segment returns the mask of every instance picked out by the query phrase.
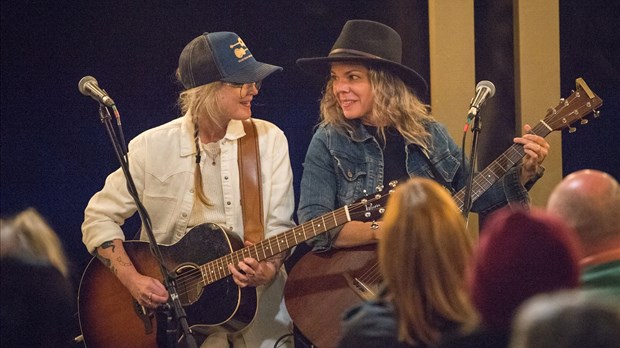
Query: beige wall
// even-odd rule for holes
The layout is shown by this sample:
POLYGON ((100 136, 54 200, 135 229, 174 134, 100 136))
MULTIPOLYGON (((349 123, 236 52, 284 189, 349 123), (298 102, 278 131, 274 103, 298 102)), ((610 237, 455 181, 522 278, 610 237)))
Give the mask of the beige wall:
MULTIPOLYGON (((516 121, 518 126, 528 123, 533 126, 545 117, 548 108, 554 107, 559 103, 560 95, 559 29, 559 7, 558 0, 514 0, 515 44, 515 82, 516 114, 522 117, 516 121)), ((530 193, 533 205, 544 206, 552 189, 562 179, 562 157, 561 132, 553 132, 545 138, 551 146, 550 153, 544 164, 546 171, 544 176, 533 188, 530 193)))
MULTIPOLYGON (((475 76, 474 23, 473 0, 429 0, 429 33, 431 104, 434 116, 447 127, 452 137, 460 145, 467 112, 476 85, 475 76)), ((468 228, 473 233, 478 231, 478 223, 476 214, 470 214, 468 228)), ((471 148, 468 142, 466 149, 471 148)), ((471 133, 467 137, 471 141, 471 133)))
MULTIPOLYGON (((474 17, 473 0, 429 0, 429 32, 431 103, 435 117, 447 127, 455 141, 460 145, 467 111, 476 86, 475 72, 474 17)), ((514 0, 515 70, 515 92, 516 115, 523 115, 516 120, 516 129, 522 129, 523 124, 528 123, 533 126, 543 119, 548 108, 556 105, 559 98, 560 75, 559 66, 559 7, 557 0, 542 1, 534 0, 514 0)), ((560 133, 555 132, 546 137, 553 149, 545 162, 546 174, 531 191, 533 205, 544 205, 551 189, 561 178, 562 171, 560 133)), ((477 231, 477 220, 474 214, 470 218, 470 230, 477 231)), ((470 141, 465 148, 469 156, 470 141)), ((471 132, 467 137, 471 141, 471 132)))

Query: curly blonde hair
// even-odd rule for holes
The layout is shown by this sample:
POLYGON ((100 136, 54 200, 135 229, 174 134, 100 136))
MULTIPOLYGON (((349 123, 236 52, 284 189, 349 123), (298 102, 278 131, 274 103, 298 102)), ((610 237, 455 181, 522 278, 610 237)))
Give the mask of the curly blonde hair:
MULTIPOLYGON (((405 138, 407 142, 416 144, 429 151, 430 141, 430 135, 426 129, 424 124, 435 121, 430 112, 430 106, 422 102, 411 88, 405 84, 403 80, 390 71, 375 65, 364 64, 368 69, 370 82, 374 100, 372 111, 372 116, 386 121, 385 123, 377 126, 379 136, 385 141, 385 128, 392 126, 405 138)), ((321 124, 325 125, 329 124, 344 131, 352 131, 353 127, 344 115, 333 92, 333 82, 330 78, 325 86, 320 104, 321 124)), ((361 64, 359 62, 350 64, 361 64)))

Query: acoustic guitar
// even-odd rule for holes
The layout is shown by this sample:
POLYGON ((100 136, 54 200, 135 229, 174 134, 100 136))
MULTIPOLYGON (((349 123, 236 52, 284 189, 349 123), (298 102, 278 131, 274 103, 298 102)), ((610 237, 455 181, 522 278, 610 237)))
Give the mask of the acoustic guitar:
MULTIPOLYGON (((365 197, 355 203, 343 207, 248 247, 243 247, 243 243, 237 236, 218 225, 210 223, 201 224, 191 229, 183 238, 173 245, 160 245, 165 268, 174 274, 180 301, 185 310, 190 328, 209 333, 217 331, 236 332, 246 327, 255 317, 257 306, 257 295, 254 287, 239 288, 233 281, 227 264, 236 264, 244 258, 251 257, 260 261, 287 250, 311 238, 352 220, 369 221, 378 219, 384 211, 384 204, 392 190, 388 188, 382 192, 365 197)), ((111 271, 94 257, 86 267, 83 273, 78 292, 78 316, 84 342, 87 347, 157 347, 157 314, 151 310, 139 305, 111 271)), ((149 243, 142 241, 125 241, 123 245, 138 272, 162 280, 160 268, 151 252, 149 243)))
MULTIPOLYGON (((285 303, 296 327, 314 346, 321 348, 336 347, 341 337, 341 326, 340 321, 345 311, 365 300, 375 297, 382 280, 377 262, 376 244, 351 248, 332 250, 322 253, 309 252, 300 258, 291 271, 285 287, 285 303)), ((594 94, 581 77, 576 82, 576 89, 567 99, 562 99, 556 107, 548 110, 547 115, 530 132, 544 138, 553 131, 560 130, 568 127, 570 132, 574 132, 575 128, 570 125, 580 119, 582 124, 589 122, 584 117, 593 112, 596 118, 599 112, 594 110, 602 105, 602 99, 594 94)), ((512 144, 508 149, 486 168, 474 176, 472 187, 472 203, 476 200, 508 171, 524 157, 525 153, 521 144, 512 144)), ((464 203, 465 190, 461 189, 453 198, 462 211, 464 203)))

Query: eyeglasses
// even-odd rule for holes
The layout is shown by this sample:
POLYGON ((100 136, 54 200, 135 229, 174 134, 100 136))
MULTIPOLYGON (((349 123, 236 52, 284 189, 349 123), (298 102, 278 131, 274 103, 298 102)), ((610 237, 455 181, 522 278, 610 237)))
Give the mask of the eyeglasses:
POLYGON ((253 86, 254 87, 259 91, 262 85, 262 80, 258 81, 249 83, 246 83, 222 82, 226 85, 235 88, 240 88, 240 97, 242 98, 247 96, 250 92, 253 86))

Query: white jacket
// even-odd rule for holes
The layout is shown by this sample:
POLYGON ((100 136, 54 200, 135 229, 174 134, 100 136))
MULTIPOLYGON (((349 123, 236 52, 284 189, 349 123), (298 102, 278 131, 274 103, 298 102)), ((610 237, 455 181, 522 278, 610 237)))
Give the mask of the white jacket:
MULTIPOLYGON (((195 147, 191 117, 187 115, 144 132, 129 142, 129 168, 139 196, 151 219, 155 238, 159 244, 173 244, 185 235, 194 202, 195 147)), ((289 156, 287 139, 282 131, 270 122, 254 119, 259 140, 265 237, 269 237, 293 228, 294 198, 292 172, 289 156)), ((136 212, 136 206, 127 189, 125 178, 120 168, 107 177, 104 188, 92 197, 85 210, 85 219, 82 225, 83 241, 90 253, 104 242, 116 239, 126 240, 120 225, 136 212)), ((286 275, 283 268, 272 284, 257 287, 259 300, 257 317, 243 334, 247 347, 272 347, 278 337, 289 332, 291 320, 283 304, 282 296, 286 275)), ((220 141, 221 153, 221 182, 225 203, 226 227, 239 235, 243 241, 243 221, 240 198, 237 153, 237 139, 245 135, 242 122, 230 120, 225 137, 220 141)), ((147 240, 146 234, 142 230, 141 239, 147 240)))

